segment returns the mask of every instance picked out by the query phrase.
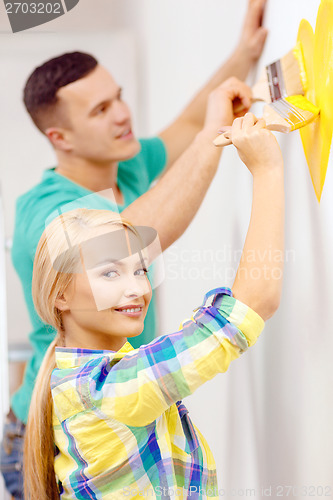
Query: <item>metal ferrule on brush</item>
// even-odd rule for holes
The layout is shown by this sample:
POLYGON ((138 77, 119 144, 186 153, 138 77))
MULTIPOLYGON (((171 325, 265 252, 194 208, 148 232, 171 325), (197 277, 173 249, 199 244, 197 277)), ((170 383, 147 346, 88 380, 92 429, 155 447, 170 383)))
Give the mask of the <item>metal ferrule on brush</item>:
POLYGON ((272 102, 287 96, 288 95, 285 87, 285 83, 282 69, 281 64, 279 60, 267 66, 266 65, 266 69, 268 85, 272 102))

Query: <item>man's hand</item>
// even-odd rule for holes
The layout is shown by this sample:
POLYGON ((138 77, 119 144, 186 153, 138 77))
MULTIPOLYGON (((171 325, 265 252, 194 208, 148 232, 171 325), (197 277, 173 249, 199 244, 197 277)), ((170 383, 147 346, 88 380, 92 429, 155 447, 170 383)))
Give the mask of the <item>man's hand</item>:
POLYGON ((262 26, 262 21, 267 0, 248 0, 248 7, 239 43, 236 51, 238 50, 244 52, 251 61, 255 62, 260 57, 268 34, 268 30, 262 26))
MULTIPOLYGON (((248 8, 239 41, 236 48, 228 59, 198 93, 175 121, 159 134, 165 144, 168 155, 168 168, 175 162, 191 143, 195 137, 209 122, 214 122, 214 134, 222 125, 231 125, 234 118, 241 116, 247 111, 249 106, 242 112, 234 115, 230 103, 230 97, 228 103, 223 99, 219 101, 218 96, 216 100, 210 93, 217 94, 221 91, 216 90, 222 82, 228 83, 230 77, 235 77, 241 80, 245 80, 249 71, 260 56, 267 36, 267 30, 262 27, 262 20, 267 0, 248 0, 248 8), (218 109, 207 110, 207 106, 214 109, 214 104, 208 104, 208 100, 216 103, 218 109)), ((238 96, 241 100, 244 95, 234 96, 235 104, 239 104, 238 96)))
POLYGON ((236 78, 232 77, 224 82, 211 92, 208 97, 206 114, 204 126, 204 130, 211 134, 216 134, 217 130, 222 126, 227 126, 232 124, 236 116, 234 115, 233 106, 234 102, 240 102, 244 108, 244 113, 246 113, 251 105, 251 97, 252 93, 250 87, 236 78))

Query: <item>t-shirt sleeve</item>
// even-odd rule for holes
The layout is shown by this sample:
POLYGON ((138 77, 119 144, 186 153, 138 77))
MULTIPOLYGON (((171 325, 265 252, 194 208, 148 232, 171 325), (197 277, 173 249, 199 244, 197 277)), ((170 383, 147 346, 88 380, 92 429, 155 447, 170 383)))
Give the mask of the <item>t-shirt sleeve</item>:
POLYGON ((107 357, 99 358, 91 372, 90 383, 90 396, 92 404, 110 416, 127 425, 138 426, 146 425, 156 419, 174 403, 191 394, 201 385, 219 373, 226 371, 231 361, 235 359, 249 347, 255 343, 264 325, 264 321, 251 309, 231 296, 230 289, 215 289, 205 296, 204 302, 195 312, 192 318, 183 323, 179 331, 172 334, 159 337, 149 344, 125 354, 118 360, 113 356, 111 362, 107 357))
POLYGON ((78 197, 71 193, 62 193, 59 191, 55 191, 46 195, 41 195, 36 200, 30 199, 28 203, 22 203, 18 200, 17 205, 15 231, 17 235, 19 242, 14 241, 16 250, 17 245, 23 243, 24 248, 23 251, 28 253, 31 260, 34 261, 36 250, 40 239, 47 225, 54 219, 61 214, 78 208, 99 209, 106 209, 114 211, 118 210, 116 205, 109 200, 94 193, 88 196, 78 197))
POLYGON ((146 139, 140 139, 142 150, 142 154, 144 158, 144 163, 146 166, 149 180, 149 184, 158 177, 161 173, 165 167, 167 163, 167 152, 166 147, 162 139, 158 137, 146 139))
POLYGON ((37 246, 42 233, 45 228, 45 220, 40 216, 43 212, 43 207, 38 211, 35 210, 33 200, 29 204, 22 202, 19 197, 16 204, 16 212, 14 238, 13 239, 12 255, 15 267, 19 266, 21 262, 28 258, 33 262, 37 246))

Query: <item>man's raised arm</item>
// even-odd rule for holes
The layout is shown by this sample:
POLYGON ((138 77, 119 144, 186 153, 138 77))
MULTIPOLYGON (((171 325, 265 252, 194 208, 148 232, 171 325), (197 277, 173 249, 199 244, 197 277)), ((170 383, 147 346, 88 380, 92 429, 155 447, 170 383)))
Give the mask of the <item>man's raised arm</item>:
POLYGON ((230 78, 212 92, 209 96, 204 126, 201 132, 196 135, 194 140, 191 144, 153 188, 136 200, 123 211, 122 215, 136 225, 148 225, 155 228, 158 233, 163 251, 180 237, 190 223, 197 211, 216 172, 221 154, 221 148, 216 148, 212 142, 220 126, 226 123, 232 123, 234 117, 233 112, 233 99, 241 99, 243 103, 249 102, 251 94, 250 88, 245 84, 234 78, 230 78))
MULTIPOLYGON (((202 128, 204 123, 207 100, 210 93, 214 89, 227 79, 231 77, 235 77, 244 81, 250 69, 260 56, 264 46, 267 34, 267 30, 262 27, 262 20, 266 3, 267 0, 248 0, 248 7, 240 38, 237 47, 229 58, 217 71, 201 90, 196 95, 174 122, 159 134, 166 146, 168 154, 168 163, 166 168, 169 168, 185 150, 193 140, 195 136, 202 128)), ((231 125, 231 123, 221 123, 221 125, 231 125)))

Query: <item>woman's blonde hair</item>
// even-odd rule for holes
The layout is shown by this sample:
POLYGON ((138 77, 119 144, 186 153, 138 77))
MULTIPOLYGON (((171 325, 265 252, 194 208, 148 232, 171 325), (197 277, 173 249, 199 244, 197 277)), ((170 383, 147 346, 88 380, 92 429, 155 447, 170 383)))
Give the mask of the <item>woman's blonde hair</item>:
POLYGON ((72 251, 68 252, 68 240, 73 248, 93 236, 92 230, 108 225, 119 225, 127 228, 137 234, 135 228, 117 214, 107 210, 81 209, 75 209, 59 216, 52 221, 43 232, 36 251, 33 270, 32 289, 33 300, 37 312, 44 322, 54 327, 57 331, 57 335, 47 350, 37 377, 29 411, 24 448, 24 495, 26 500, 48 500, 59 499, 59 493, 54 470, 54 460, 55 452, 53 428, 52 401, 50 382, 52 372, 55 367, 55 347, 61 344, 61 337, 63 330, 61 312, 56 306, 56 298, 61 296, 73 279, 73 274, 78 266, 79 252, 72 251), (54 265, 54 258, 60 259, 60 264, 54 265))

